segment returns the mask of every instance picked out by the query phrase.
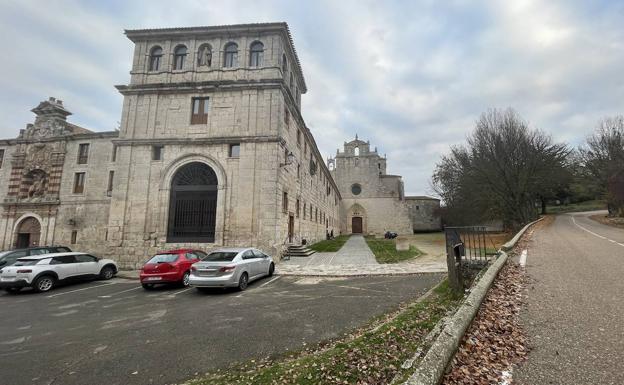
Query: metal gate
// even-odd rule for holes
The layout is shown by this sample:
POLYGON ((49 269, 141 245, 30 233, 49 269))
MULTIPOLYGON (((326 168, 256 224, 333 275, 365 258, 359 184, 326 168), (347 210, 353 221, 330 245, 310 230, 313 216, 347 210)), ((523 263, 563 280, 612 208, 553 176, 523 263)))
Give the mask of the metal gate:
POLYGON ((467 268, 479 269, 488 264, 491 259, 499 254, 491 240, 489 246, 486 234, 486 227, 480 226, 467 226, 465 227, 447 227, 444 229, 446 242, 447 262, 449 281, 454 290, 463 292, 463 274, 467 268))
POLYGON ((192 242, 211 243, 215 241, 216 214, 218 188, 216 175, 210 167, 202 163, 194 162, 182 167, 173 178, 170 197, 168 232, 167 242, 192 242))

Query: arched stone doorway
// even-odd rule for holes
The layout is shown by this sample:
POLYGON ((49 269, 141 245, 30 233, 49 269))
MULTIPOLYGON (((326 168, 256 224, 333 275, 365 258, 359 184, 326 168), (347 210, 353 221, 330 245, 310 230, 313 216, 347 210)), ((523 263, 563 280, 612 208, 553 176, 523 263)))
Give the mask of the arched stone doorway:
POLYGON ((33 217, 27 217, 21 221, 17 228, 15 238, 15 248, 25 248, 38 246, 40 245, 41 225, 37 219, 33 217))
POLYGON ((167 242, 172 243, 192 242, 211 243, 215 241, 215 234, 217 207, 218 179, 213 169, 204 163, 198 162, 191 162, 181 167, 173 176, 170 193, 168 229, 167 234, 167 242))
POLYGON ((367 232, 367 218, 366 211, 360 204, 356 203, 351 206, 347 212, 347 219, 348 231, 353 234, 362 234, 367 232))

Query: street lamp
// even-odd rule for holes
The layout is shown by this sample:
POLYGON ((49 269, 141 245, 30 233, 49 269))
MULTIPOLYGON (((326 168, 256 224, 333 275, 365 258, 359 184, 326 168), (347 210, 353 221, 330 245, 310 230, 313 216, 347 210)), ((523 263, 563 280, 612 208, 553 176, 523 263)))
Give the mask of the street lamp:
POLYGON ((284 163, 280 163, 280 167, 289 165, 293 163, 295 159, 295 157, 293 153, 291 152, 289 152, 286 157, 286 162, 284 163))

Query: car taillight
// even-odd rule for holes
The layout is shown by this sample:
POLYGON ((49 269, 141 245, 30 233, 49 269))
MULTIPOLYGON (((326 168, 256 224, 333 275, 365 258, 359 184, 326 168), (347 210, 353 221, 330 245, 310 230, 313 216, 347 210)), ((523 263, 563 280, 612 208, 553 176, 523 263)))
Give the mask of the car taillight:
POLYGON ((32 270, 30 269, 19 269, 21 270, 17 270, 18 275, 20 273, 32 273, 32 270))
POLYGON ((229 272, 234 270, 235 268, 235 266, 224 266, 219 269, 219 272, 229 272))

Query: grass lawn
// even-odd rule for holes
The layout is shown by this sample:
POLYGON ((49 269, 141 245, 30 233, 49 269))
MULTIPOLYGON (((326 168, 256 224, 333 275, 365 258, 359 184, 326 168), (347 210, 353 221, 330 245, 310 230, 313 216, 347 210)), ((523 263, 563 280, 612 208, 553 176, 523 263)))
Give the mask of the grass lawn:
POLYGON ((323 240, 309 246, 309 248, 317 252, 337 252, 346 242, 349 238, 349 235, 340 235, 331 240, 323 240))
POLYGON ((297 384, 301 385, 375 383, 390 383, 395 376, 407 377, 408 370, 401 369, 401 365, 406 359, 411 358, 418 349, 427 349, 429 342, 424 338, 440 319, 459 305, 460 299, 452 294, 445 280, 426 298, 408 305, 403 305, 398 311, 382 316, 342 339, 324 343, 306 350, 273 360, 253 361, 236 365, 226 369, 215 370, 190 381, 189 385, 270 384, 297 384))
POLYGON ((590 201, 580 202, 566 205, 552 206, 547 206, 547 213, 550 214, 566 213, 571 212, 578 212, 600 210, 606 210, 607 206, 605 201, 597 200, 592 200, 590 201))
POLYGON ((409 250, 399 251, 396 250, 396 239, 377 239, 374 237, 365 237, 365 238, 368 245, 376 257, 377 262, 385 264, 386 263, 395 263, 414 258, 423 254, 421 251, 411 244, 409 250))

